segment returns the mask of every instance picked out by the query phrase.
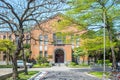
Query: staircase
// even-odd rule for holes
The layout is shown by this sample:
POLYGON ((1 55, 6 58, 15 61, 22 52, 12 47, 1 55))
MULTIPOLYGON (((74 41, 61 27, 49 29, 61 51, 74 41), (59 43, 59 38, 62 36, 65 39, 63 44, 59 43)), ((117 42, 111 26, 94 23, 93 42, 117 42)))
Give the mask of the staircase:
POLYGON ((60 66, 58 67, 62 66, 62 67, 67 65, 64 64, 66 63, 55 63, 55 66, 60 66))

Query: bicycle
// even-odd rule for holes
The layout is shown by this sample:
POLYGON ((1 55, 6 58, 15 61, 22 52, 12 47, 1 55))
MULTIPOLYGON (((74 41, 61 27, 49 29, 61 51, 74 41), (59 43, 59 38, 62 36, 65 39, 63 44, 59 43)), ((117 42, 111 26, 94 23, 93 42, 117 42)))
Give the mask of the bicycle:
POLYGON ((107 80, 120 80, 120 72, 118 71, 110 71, 112 72, 108 73, 107 78, 107 80))

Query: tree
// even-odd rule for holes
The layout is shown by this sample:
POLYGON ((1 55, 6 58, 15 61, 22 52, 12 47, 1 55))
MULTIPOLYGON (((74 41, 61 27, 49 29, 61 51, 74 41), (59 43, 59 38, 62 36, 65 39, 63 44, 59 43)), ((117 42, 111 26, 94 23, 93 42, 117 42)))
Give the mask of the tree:
POLYGON ((28 57, 29 57, 30 53, 29 49, 30 51, 30 44, 23 44, 22 55, 24 63, 24 68, 26 76, 28 73, 26 62, 28 57))
POLYGON ((116 69, 116 60, 115 56, 114 47, 111 45, 114 41, 114 32, 116 27, 117 30, 116 31, 120 28, 114 25, 117 24, 118 24, 119 18, 120 18, 119 13, 120 13, 119 10, 119 1, 117 0, 90 0, 92 1, 86 0, 77 0, 72 2, 74 3, 69 5, 73 5, 73 9, 69 12, 67 12, 73 15, 71 16, 75 16, 73 18, 81 25, 83 25, 86 29, 90 30, 88 29, 94 29, 94 30, 105 27, 109 37, 111 48, 110 46, 111 50, 112 56, 113 61, 112 62, 114 69, 116 69))
POLYGON ((16 47, 15 46, 12 41, 5 39, 7 40, 0 40, 0 51, 2 51, 6 53, 6 63, 9 64, 8 60, 9 61, 10 58, 12 61, 13 56, 12 58, 13 52, 14 52, 16 47))
POLYGON ((80 56, 83 58, 83 62, 84 64, 85 54, 86 56, 86 51, 85 51, 79 47, 75 48, 74 51, 73 55, 76 59, 77 65, 79 62, 78 63, 80 56))
POLYGON ((43 30, 42 29, 40 26, 39 22, 46 19, 47 18, 53 14, 64 9, 65 8, 61 6, 64 6, 66 3, 66 1, 60 0, 16 0, 12 1, 8 0, 0 0, 0 22, 1 28, 7 28, 12 31, 10 32, 13 33, 15 35, 16 45, 16 49, 14 53, 13 54, 13 59, 12 57, 13 65, 13 80, 17 80, 18 76, 17 69, 17 57, 20 53, 20 52, 23 48, 24 29, 25 27, 29 27, 35 25, 39 27, 39 29, 43 30))

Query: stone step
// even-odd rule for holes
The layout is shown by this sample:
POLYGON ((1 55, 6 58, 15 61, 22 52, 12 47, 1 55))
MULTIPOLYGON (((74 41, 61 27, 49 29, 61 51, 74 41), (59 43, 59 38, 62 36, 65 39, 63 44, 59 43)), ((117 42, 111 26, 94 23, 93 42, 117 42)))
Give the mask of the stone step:
POLYGON ((55 66, 67 66, 63 63, 55 63, 55 66))

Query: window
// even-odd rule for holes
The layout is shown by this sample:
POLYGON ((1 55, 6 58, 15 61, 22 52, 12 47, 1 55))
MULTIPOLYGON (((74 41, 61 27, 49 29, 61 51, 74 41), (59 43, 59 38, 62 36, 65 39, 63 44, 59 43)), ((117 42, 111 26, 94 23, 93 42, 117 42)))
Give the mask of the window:
POLYGON ((47 46, 44 46, 44 50, 47 51, 47 46))
POLYGON ((46 35, 44 35, 44 43, 45 45, 48 44, 48 36, 46 35))
POLYGON ((71 35, 71 44, 74 44, 74 35, 71 35))
POLYGON ((40 55, 42 58, 42 51, 40 51, 40 55))
POLYGON ((44 43, 43 42, 43 36, 41 34, 39 38, 40 38, 40 44, 44 43))
POLYGON ((42 51, 43 50, 41 45, 40 47, 40 51, 42 51))
POLYGON ((9 37, 10 41, 12 38, 10 34, 9 37))
POLYGON ((80 45, 80 38, 77 38, 76 41, 76 45, 80 45))
POLYGON ((29 35, 27 35, 26 38, 26 44, 27 44, 31 43, 29 41, 29 35))
POLYGON ((3 35, 3 39, 6 39, 6 35, 3 35))
POLYGON ((63 44, 63 38, 66 38, 64 37, 63 37, 61 33, 57 35, 54 33, 53 35, 53 39, 55 44, 63 44))
POLYGON ((57 37, 57 44, 63 44, 62 37, 63 36, 59 35, 57 37))
POLYGON ((44 56, 44 57, 48 57, 47 51, 45 51, 44 56))

